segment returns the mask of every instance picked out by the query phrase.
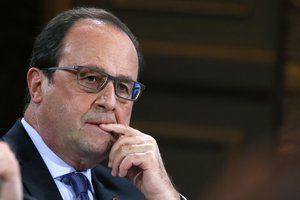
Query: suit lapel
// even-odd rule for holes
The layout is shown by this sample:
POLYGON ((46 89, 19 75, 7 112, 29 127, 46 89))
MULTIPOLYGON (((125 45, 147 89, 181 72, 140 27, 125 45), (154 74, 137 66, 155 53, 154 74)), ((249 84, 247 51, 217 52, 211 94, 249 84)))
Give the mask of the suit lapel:
POLYGON ((112 200, 118 196, 112 192, 106 189, 100 181, 93 170, 92 171, 92 183, 94 188, 95 198, 95 199, 100 200, 112 200))
POLYGON ((40 155, 19 120, 18 120, 12 128, 5 134, 3 138, 10 146, 15 153, 17 158, 20 162, 22 177, 24 188, 24 192, 29 194, 39 200, 53 199, 57 200, 61 200, 62 198, 56 185, 52 177, 40 155))

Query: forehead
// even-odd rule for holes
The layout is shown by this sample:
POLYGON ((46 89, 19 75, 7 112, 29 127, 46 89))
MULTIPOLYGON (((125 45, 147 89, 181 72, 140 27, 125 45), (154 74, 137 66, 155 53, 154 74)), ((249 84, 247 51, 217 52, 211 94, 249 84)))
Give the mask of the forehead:
POLYGON ((91 19, 85 19, 77 22, 71 27, 64 40, 64 44, 62 49, 60 63, 59 61, 59 66, 66 66, 75 65, 99 67, 108 73, 115 76, 128 76, 133 79, 137 79, 138 67, 138 56, 134 45, 126 33, 112 25, 107 23, 91 19))

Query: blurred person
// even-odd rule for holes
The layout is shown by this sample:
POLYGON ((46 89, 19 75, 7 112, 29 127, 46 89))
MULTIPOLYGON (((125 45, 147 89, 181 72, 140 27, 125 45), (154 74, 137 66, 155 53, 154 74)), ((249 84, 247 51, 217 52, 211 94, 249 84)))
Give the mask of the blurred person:
POLYGON ((0 142, 0 200, 21 200, 23 196, 21 178, 19 165, 17 160, 15 156, 6 143, 2 142, 0 142))
POLYGON ((288 133, 289 134, 280 135, 279 139, 273 143, 272 141, 259 143, 253 146, 238 158, 228 164, 221 176, 217 177, 207 188, 202 191, 203 193, 199 199, 204 200, 285 200, 295 200, 300 199, 300 192, 299 188, 300 182, 300 138, 298 133, 297 135, 288 133))
POLYGON ((159 200, 166 199, 170 200, 185 199, 177 191, 173 185, 166 171, 156 142, 154 138, 130 126, 131 113, 134 102, 139 98, 145 86, 137 81, 142 62, 141 53, 136 39, 128 28, 116 16, 102 9, 92 8, 76 8, 62 13, 51 20, 37 37, 34 44, 30 66, 27 74, 28 96, 24 111, 24 117, 18 120, 12 128, 3 136, 3 140, 7 142, 15 153, 21 165, 24 194, 32 196, 39 200, 50 199, 80 199, 159 200), (108 166, 100 165, 108 159, 108 166))

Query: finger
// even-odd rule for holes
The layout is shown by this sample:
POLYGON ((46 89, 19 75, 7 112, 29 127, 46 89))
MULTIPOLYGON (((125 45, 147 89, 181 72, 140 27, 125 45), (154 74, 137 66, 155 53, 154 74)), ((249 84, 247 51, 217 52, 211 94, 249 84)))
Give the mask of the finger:
POLYGON ((15 156, 8 145, 6 143, 2 142, 0 142, 0 178, 4 180, 7 180, 13 178, 14 176, 19 174, 19 169, 18 162, 15 156))
POLYGON ((131 166, 127 173, 128 178, 129 178, 139 189, 142 183, 143 174, 143 170, 138 166, 131 166))
MULTIPOLYGON (((130 144, 121 146, 121 147, 114 152, 114 157, 110 157, 111 161, 112 173, 114 175, 120 175, 119 170, 121 162, 129 155, 134 154, 143 153, 149 151, 153 151, 153 149, 154 149, 152 144, 147 143, 145 144, 140 144, 134 145, 130 144)), ((124 174, 123 176, 125 176, 124 174)))
POLYGON ((136 183, 138 182, 137 178, 142 178, 138 176, 142 173, 140 172, 144 172, 148 170, 151 163, 152 161, 153 163, 153 152, 149 151, 145 151, 147 152, 140 153, 136 153, 130 154, 125 157, 120 164, 119 169, 119 176, 124 177, 130 174, 130 179, 136 183))
POLYGON ((125 136, 120 136, 119 138, 114 144, 111 149, 111 152, 110 152, 112 159, 114 156, 115 153, 116 155, 118 149, 121 150, 122 150, 122 147, 130 144, 135 145, 148 143, 149 141, 149 139, 147 139, 147 136, 138 136, 134 135, 130 136, 127 136, 123 135, 125 136))
POLYGON ((12 160, 14 161, 16 159, 14 159, 15 157, 11 150, 10 149, 10 148, 6 143, 2 142, 0 142, 0 160, 3 162, 8 162, 12 160))
POLYGON ((138 145, 143 144, 145 143, 144 138, 143 138, 139 136, 121 136, 113 145, 109 154, 109 159, 108 166, 111 167, 113 166, 114 161, 119 154, 123 154, 128 151, 132 150, 133 147, 130 147, 130 145, 138 145))
MULTIPOLYGON (((111 149, 109 157, 109 167, 111 167, 112 161, 116 158, 118 154, 123 153, 129 151, 131 147, 125 147, 128 145, 140 145, 144 144, 145 145, 150 144, 154 146, 156 145, 156 143, 153 137, 152 137, 148 135, 144 134, 142 135, 137 135, 125 136, 121 136, 114 144, 111 149)), ((149 149, 145 149, 143 150, 147 150, 149 149)))
POLYGON ((109 132, 113 132, 117 134, 130 136, 131 135, 139 135, 144 134, 139 131, 128 126, 121 124, 101 124, 100 127, 104 130, 109 132))
MULTIPOLYGON (((127 140, 121 139, 124 138, 129 138, 127 137, 135 138, 135 140, 129 141, 128 142, 128 143, 137 144, 144 142, 143 140, 139 141, 137 136, 143 136, 141 137, 147 136, 147 135, 139 131, 128 126, 127 126, 120 124, 102 124, 100 125, 102 129, 108 132, 114 133, 114 135, 119 135, 119 137, 115 137, 116 139, 116 141, 113 146, 111 150, 111 152, 113 152, 111 157, 114 157, 114 150, 118 148, 119 148, 120 145, 124 145, 126 141, 127 140), (123 141, 122 143, 119 141, 123 141)), ((108 166, 111 167, 111 163, 109 161, 108 166)))

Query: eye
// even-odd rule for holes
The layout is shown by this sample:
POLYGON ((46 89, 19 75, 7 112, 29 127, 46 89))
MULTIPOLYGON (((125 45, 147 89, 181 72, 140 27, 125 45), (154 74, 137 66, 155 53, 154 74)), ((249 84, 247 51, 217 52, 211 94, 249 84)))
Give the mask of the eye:
POLYGON ((102 86, 105 82, 106 81, 106 77, 98 74, 92 73, 87 73, 85 74, 81 74, 79 82, 80 82, 80 84, 88 88, 95 90, 102 86))
POLYGON ((129 83, 131 82, 127 82, 124 81, 120 82, 118 84, 118 91, 119 93, 125 95, 123 94, 127 95, 131 95, 131 90, 132 86, 130 85, 133 85, 129 83))
POLYGON ((124 84, 125 83, 121 83, 120 82, 119 87, 120 92, 127 93, 128 93, 129 89, 128 85, 124 84))
POLYGON ((91 76, 89 76, 82 78, 86 80, 84 81, 91 83, 95 83, 96 82, 98 77, 90 75, 91 76))

